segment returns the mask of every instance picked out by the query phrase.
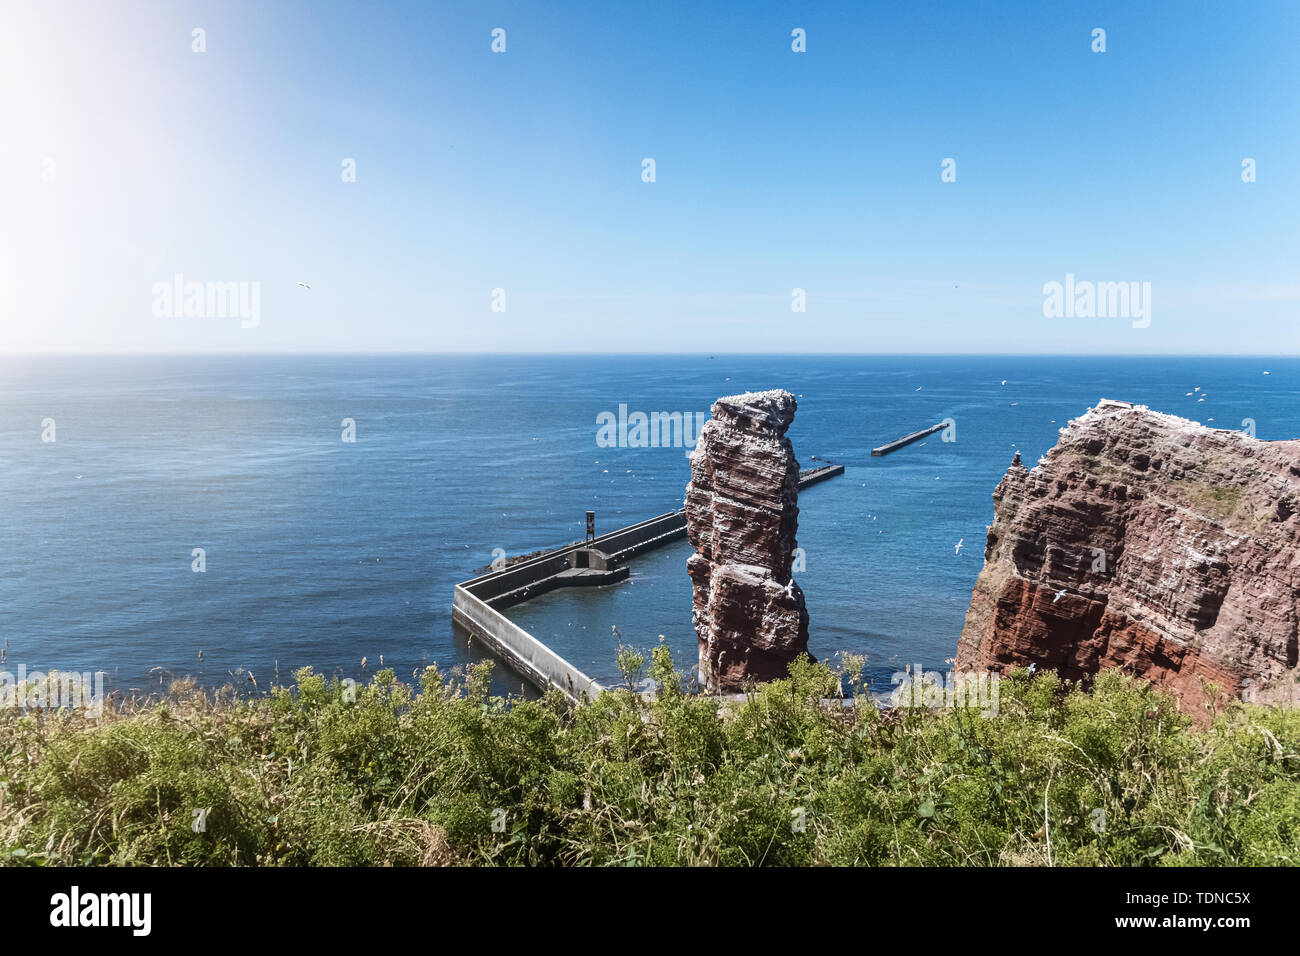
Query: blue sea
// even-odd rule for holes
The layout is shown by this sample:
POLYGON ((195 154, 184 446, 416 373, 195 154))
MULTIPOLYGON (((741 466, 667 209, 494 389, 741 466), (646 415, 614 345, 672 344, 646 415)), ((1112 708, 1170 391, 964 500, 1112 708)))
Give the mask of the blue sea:
MULTIPOLYGON (((514 555, 581 539, 586 509, 595 509, 598 533, 681 507, 689 469, 685 448, 599 447, 596 422, 601 412, 705 412, 719 395, 781 386, 797 395, 798 411, 789 434, 801 464, 842 463, 846 473, 801 494, 798 539, 807 567, 796 576, 805 593, 814 655, 865 654, 875 687, 908 662, 940 670, 954 654, 993 511, 991 494, 1017 450, 1029 466, 1055 443, 1058 428, 1104 397, 1138 402, 1218 427, 1240 429, 1248 418, 1265 440, 1300 437, 1300 360, 1289 358, 1132 358, 848 356, 371 356, 7 357, 0 359, 0 634, 6 643, 6 669, 99 671, 120 691, 156 692, 171 676, 192 675, 205 685, 287 682, 298 667, 362 679, 383 664, 404 678, 432 662, 446 670, 485 655, 450 622, 452 588, 503 553, 514 555), (956 442, 935 435, 884 458, 871 458, 870 448, 949 417, 956 422, 956 442), (355 422, 355 442, 343 441, 345 418, 355 422)), ((684 668, 696 661, 685 541, 636 559, 629 581, 604 589, 558 591, 506 612, 596 679, 614 680, 617 639, 647 649, 663 636, 684 668)), ((520 677, 498 667, 497 691, 519 691, 520 677)))

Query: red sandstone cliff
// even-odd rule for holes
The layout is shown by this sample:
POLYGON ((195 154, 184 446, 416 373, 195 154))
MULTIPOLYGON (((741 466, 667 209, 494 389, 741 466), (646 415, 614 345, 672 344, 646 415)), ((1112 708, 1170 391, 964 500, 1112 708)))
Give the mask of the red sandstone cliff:
POLYGON ((1125 403, 1104 400, 1062 430, 1059 442, 1032 471, 1015 461, 994 492, 995 516, 957 652, 958 669, 1038 665, 1075 680, 1112 666, 1122 668, 1180 695, 1183 710, 1203 720, 1207 701, 1202 682, 1217 685, 1221 697, 1244 696, 1263 702, 1296 700, 1300 599, 1300 441, 1268 442, 1125 403))
POLYGON ((699 642, 701 682, 712 691, 737 691, 748 681, 763 681, 785 676, 789 662, 807 647, 808 619, 802 592, 790 574, 797 527, 798 463, 785 433, 794 416, 797 402, 788 391, 775 390, 720 398, 712 407, 712 419, 704 425, 691 460, 691 478, 685 500, 688 538, 696 551, 686 562, 694 587, 693 619, 699 642))

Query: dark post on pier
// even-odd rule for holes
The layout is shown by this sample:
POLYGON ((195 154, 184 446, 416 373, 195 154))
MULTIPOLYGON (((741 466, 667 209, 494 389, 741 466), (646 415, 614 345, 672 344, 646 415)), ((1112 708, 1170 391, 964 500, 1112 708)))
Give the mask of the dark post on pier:
POLYGON ((928 436, 947 427, 948 422, 941 422, 930 427, 904 436, 894 441, 875 448, 871 452, 872 456, 880 457, 928 436))
POLYGON ((589 509, 586 513, 586 541, 589 542, 593 541, 595 537, 595 512, 589 509))

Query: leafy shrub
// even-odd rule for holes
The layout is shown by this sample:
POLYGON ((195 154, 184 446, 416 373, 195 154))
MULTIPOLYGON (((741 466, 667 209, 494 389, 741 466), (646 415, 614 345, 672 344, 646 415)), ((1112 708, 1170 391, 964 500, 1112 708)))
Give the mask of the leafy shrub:
POLYGON ((1163 693, 1111 671, 1085 689, 1047 673, 1016 672, 1001 680, 998 715, 987 719, 970 710, 879 710, 861 691, 861 661, 849 661, 853 699, 839 700, 840 676, 803 658, 786 678, 754 688, 739 702, 689 694, 662 643, 647 654, 623 649, 627 685, 575 708, 556 692, 531 700, 490 697, 490 662, 461 677, 429 668, 414 689, 381 670, 366 687, 352 688, 303 668, 293 684, 243 702, 227 691, 210 698, 187 681, 160 702, 108 711, 98 720, 67 712, 0 713, 0 862, 26 864, 353 865, 376 864, 628 865, 1285 865, 1300 862, 1300 713, 1238 703, 1200 730, 1163 693), (642 672, 657 690, 637 693, 642 672))

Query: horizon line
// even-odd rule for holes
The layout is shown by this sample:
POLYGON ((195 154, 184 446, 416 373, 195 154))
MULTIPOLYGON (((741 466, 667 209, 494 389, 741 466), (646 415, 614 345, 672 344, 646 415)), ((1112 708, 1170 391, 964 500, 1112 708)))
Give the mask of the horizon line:
POLYGON ((42 357, 86 357, 109 358, 146 357, 319 357, 340 356, 537 357, 776 357, 955 357, 1140 359, 1145 358, 1238 358, 1283 359, 1300 358, 1300 353, 1214 352, 976 352, 888 351, 877 352, 823 351, 755 351, 751 352, 667 351, 606 351, 584 350, 571 351, 549 350, 544 351, 404 350, 190 350, 110 351, 54 350, 0 351, 0 359, 42 357))

